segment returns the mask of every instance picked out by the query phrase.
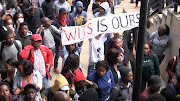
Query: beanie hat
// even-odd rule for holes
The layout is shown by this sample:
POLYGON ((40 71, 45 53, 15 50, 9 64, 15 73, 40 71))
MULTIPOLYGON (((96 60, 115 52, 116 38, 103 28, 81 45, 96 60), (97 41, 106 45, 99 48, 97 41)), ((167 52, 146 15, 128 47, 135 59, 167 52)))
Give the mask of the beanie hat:
POLYGON ((122 78, 126 77, 129 72, 132 71, 128 66, 121 66, 123 67, 118 67, 118 69, 120 72, 122 78))
POLYGON ((152 75, 149 80, 150 85, 154 86, 155 87, 161 87, 162 86, 161 79, 158 75, 152 75))
POLYGON ((81 70, 75 70, 74 73, 75 74, 74 79, 74 83, 81 81, 87 80, 86 79, 83 74, 81 70))

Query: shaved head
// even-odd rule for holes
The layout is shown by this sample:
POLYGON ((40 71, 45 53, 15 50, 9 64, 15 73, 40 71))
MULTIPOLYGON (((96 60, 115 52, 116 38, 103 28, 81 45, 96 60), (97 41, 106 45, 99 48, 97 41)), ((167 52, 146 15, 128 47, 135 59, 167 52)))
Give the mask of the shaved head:
POLYGON ((55 93, 54 97, 54 101, 70 101, 70 97, 64 92, 63 91, 59 91, 55 93))

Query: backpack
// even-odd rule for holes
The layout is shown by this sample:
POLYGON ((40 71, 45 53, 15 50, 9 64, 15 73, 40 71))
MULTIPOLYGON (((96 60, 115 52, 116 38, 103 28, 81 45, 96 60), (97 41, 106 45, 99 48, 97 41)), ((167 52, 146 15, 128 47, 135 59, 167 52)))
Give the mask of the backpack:
MULTIPOLYGON (((0 55, 0 61, 2 58, 2 53, 4 49, 5 43, 7 42, 3 41, 1 44, 0 55)), ((14 39, 14 44, 17 50, 18 50, 17 57, 19 57, 20 49, 16 41, 14 39)))
MULTIPOLYGON (((54 40, 56 44, 59 43, 60 43, 61 37, 56 33, 54 31, 51 25, 49 28, 49 29, 54 38, 54 40)), ((44 36, 44 30, 42 30, 41 35, 43 39, 44 36)))

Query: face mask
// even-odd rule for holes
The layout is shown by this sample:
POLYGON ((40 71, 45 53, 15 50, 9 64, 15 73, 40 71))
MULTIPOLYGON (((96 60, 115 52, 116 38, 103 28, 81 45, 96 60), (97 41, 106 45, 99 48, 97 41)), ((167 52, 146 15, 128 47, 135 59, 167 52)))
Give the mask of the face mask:
POLYGON ((24 22, 24 18, 20 18, 18 19, 19 23, 20 23, 24 22))

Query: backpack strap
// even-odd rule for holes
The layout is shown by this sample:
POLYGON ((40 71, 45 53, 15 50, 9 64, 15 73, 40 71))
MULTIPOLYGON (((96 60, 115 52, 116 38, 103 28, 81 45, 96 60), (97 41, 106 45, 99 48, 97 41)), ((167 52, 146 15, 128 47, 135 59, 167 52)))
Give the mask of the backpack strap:
POLYGON ((14 44, 17 50, 18 50, 17 57, 19 57, 20 49, 16 41, 14 39, 14 44))
POLYGON ((28 56, 27 60, 30 60, 31 56, 32 58, 31 50, 33 49, 31 49, 28 56))
POLYGON ((117 83, 114 88, 114 89, 118 91, 118 96, 117 97, 122 95, 122 93, 121 88, 119 83, 117 83))
POLYGON ((2 58, 2 53, 4 49, 5 41, 3 41, 2 43, 1 41, 1 45, 0 54, 0 61, 2 58))

